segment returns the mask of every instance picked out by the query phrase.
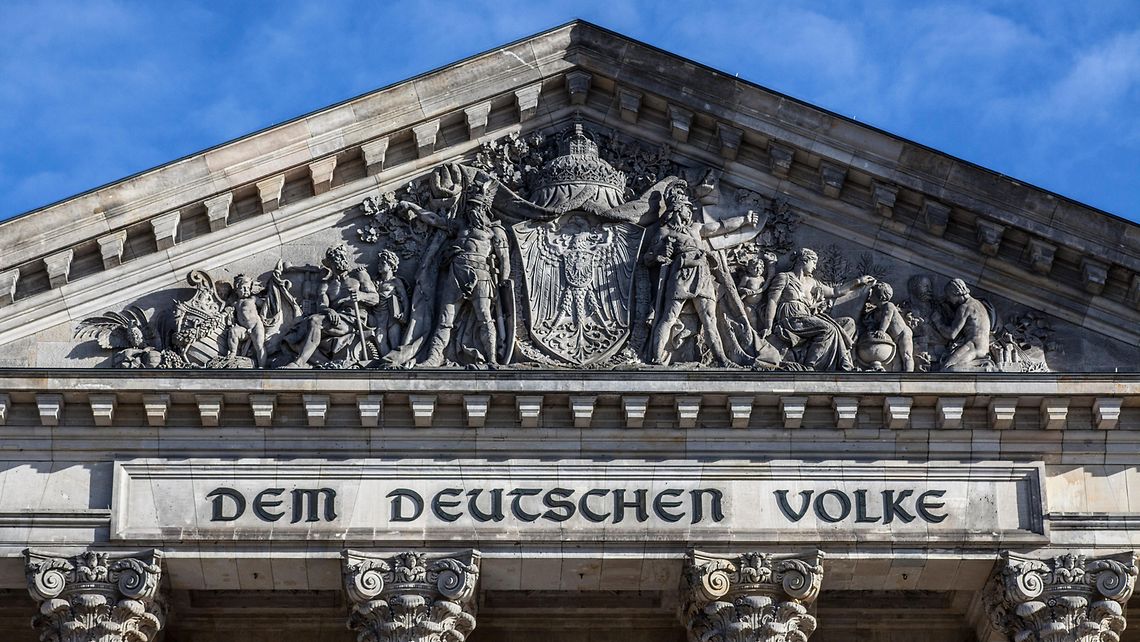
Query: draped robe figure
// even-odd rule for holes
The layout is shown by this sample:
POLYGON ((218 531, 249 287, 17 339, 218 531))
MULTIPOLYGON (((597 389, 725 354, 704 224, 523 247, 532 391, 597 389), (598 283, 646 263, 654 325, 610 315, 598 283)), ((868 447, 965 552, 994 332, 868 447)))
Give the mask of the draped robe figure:
POLYGON ((849 371, 854 369, 851 352, 855 327, 851 318, 834 319, 824 311, 826 301, 874 282, 873 277, 863 276, 837 288, 820 282, 813 276, 819 256, 813 251, 803 247, 795 253, 793 269, 777 274, 769 286, 764 328, 760 331, 763 337, 773 334, 792 348, 802 347, 802 355, 798 363, 808 368, 821 371, 849 371))

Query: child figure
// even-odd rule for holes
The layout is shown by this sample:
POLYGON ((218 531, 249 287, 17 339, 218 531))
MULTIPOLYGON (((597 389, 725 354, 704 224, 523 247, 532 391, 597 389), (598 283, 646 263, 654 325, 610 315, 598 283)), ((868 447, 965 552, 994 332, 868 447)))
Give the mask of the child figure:
MULTIPOLYGON (((863 332, 859 343, 866 345, 870 344, 891 342, 895 346, 903 371, 913 372, 915 367, 912 330, 900 310, 891 300, 893 296, 893 289, 890 284, 883 281, 878 281, 869 287, 860 320, 860 325, 863 332)), ((878 368, 882 368, 882 362, 872 361, 878 368)))
POLYGON ((233 323, 228 334, 228 356, 232 359, 237 357, 242 341, 249 340, 257 367, 262 368, 266 367, 266 328, 264 319, 267 302, 256 294, 255 289, 256 282, 244 274, 239 274, 233 279, 235 299, 233 306, 233 323))
POLYGON ((407 289, 402 279, 397 276, 399 257, 389 249, 379 252, 377 289, 380 299, 378 304, 373 307, 373 325, 375 329, 375 338, 380 358, 401 344, 403 327, 407 320, 407 312, 409 308, 407 289))
POLYGON ((739 296, 750 316, 750 321, 754 329, 760 327, 760 315, 770 277, 775 271, 771 269, 778 259, 772 252, 766 252, 761 255, 752 257, 744 266, 744 271, 737 284, 739 296))

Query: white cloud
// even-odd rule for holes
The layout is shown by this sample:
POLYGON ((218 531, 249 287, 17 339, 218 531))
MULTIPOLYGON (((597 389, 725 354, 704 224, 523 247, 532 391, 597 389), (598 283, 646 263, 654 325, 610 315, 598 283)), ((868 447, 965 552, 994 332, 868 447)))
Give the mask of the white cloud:
POLYGON ((1110 119, 1118 112, 1119 102, 1129 97, 1135 100, 1137 91, 1140 86, 1140 30, 1129 33, 1119 34, 1105 42, 1097 44, 1077 54, 1067 72, 1049 88, 1035 110, 1039 118, 1048 121, 1075 119, 1110 119))

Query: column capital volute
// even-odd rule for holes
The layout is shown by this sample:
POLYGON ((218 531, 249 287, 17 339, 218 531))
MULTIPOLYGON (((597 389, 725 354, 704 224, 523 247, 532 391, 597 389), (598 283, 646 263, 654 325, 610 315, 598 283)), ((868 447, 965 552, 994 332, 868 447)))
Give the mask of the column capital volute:
POLYGON ((692 549, 686 555, 682 589, 689 593, 689 599, 706 602, 750 594, 765 594, 784 600, 792 600, 805 604, 813 603, 818 595, 823 576, 822 551, 796 555, 786 555, 752 552, 730 555, 713 554, 692 549))
POLYGON ((1095 642, 1116 641, 1125 627, 1124 606, 1132 595, 1138 573, 1136 553, 1130 551, 1113 555, 1092 557, 1077 553, 1069 553, 1048 557, 1034 557, 1003 551, 983 593, 982 600, 994 628, 1012 640, 1035 640, 1095 642))
POLYGON ((161 551, 149 550, 134 554, 113 553, 89 550, 69 557, 27 548, 24 552, 28 593, 40 604, 40 613, 32 622, 43 639, 110 642, 119 641, 145 642, 153 639, 165 623, 165 606, 159 593, 161 578, 161 551))
POLYGON ((714 638, 730 642, 805 642, 816 627, 816 620, 806 609, 818 597, 823 576, 823 551, 794 555, 751 552, 729 555, 708 553, 691 549, 686 554, 681 576, 681 605, 679 615, 693 642, 714 638))
POLYGON ((348 626, 357 632, 361 641, 399 640, 420 641, 447 639, 452 642, 462 642, 475 626, 475 598, 478 584, 480 555, 478 551, 470 550, 454 553, 436 553, 409 551, 394 553, 379 553, 345 550, 342 554, 345 591, 350 603, 348 626), (441 638, 441 630, 448 634, 441 638))

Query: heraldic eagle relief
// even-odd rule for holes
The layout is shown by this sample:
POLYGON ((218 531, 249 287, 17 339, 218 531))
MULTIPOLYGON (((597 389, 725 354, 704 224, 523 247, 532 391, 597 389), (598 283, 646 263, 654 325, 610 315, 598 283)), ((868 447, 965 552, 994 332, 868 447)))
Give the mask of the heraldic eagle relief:
POLYGON ((514 134, 485 144, 468 162, 442 164, 401 189, 366 198, 356 209, 355 250, 345 242, 328 247, 319 265, 294 265, 282 260, 260 279, 238 273, 229 284, 196 269, 188 274, 193 294, 150 312, 137 305, 80 321, 75 335, 112 351, 112 365, 130 368, 625 368, 688 367, 839 371, 1047 371, 1046 352, 1055 348, 1047 321, 1032 312, 1014 313, 1004 320, 992 303, 975 297, 962 279, 948 280, 940 297, 932 275, 914 274, 905 283, 906 300, 896 303, 887 267, 865 256, 855 264, 834 247, 818 250, 794 245, 799 215, 779 199, 722 184, 716 169, 678 166, 667 147, 651 149, 615 134, 574 123, 550 136, 514 134))

